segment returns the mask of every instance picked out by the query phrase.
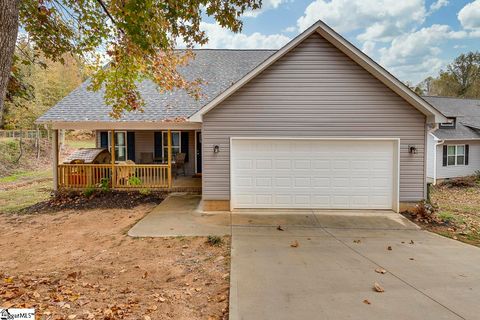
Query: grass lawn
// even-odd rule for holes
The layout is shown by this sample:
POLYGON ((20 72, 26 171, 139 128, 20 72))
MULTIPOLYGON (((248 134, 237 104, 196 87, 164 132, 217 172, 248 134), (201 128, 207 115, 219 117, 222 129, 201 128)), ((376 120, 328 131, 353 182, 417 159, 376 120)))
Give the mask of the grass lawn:
POLYGON ((42 179, 51 178, 52 176, 52 170, 50 169, 48 170, 23 171, 18 171, 8 176, 4 177, 0 177, 0 187, 3 185, 12 183, 17 182, 27 182, 42 179))
POLYGON ((11 213, 32 205, 38 202, 45 200, 49 198, 52 190, 52 183, 50 179, 39 182, 34 182, 24 185, 11 187, 5 190, 0 190, 0 213, 11 213))
POLYGON ((438 211, 436 213, 436 217, 441 221, 440 225, 427 227, 431 230, 442 235, 475 245, 480 246, 480 186, 475 181, 468 186, 453 186, 446 184, 433 187, 431 194, 431 200, 434 205, 438 207, 438 211))
POLYGON ((95 141, 93 140, 72 140, 66 139, 65 142, 65 144, 69 147, 73 149, 86 148, 94 148, 95 146, 95 141))

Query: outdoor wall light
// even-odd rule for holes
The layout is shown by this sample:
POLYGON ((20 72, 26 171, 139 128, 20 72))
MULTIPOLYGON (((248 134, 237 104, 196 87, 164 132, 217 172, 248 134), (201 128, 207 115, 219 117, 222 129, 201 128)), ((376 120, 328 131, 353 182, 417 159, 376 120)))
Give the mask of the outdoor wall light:
POLYGON ((216 144, 213 148, 214 153, 219 153, 219 146, 217 145, 216 144))
POLYGON ((417 150, 418 151, 416 146, 410 145, 408 147, 408 152, 411 154, 417 154, 417 150))

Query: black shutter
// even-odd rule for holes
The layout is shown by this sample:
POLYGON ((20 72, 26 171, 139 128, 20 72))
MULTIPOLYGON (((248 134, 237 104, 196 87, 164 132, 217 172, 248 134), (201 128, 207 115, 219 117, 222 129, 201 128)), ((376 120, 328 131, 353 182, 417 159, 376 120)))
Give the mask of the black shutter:
POLYGON ((104 131, 103 131, 101 132, 100 133, 100 147, 103 148, 108 149, 108 132, 104 131))
POLYGON ((465 165, 468 165, 469 159, 469 145, 465 145, 465 165))
POLYGON ((445 144, 443 147, 443 166, 447 166, 447 147, 445 144))
POLYGON ((127 132, 127 159, 135 162, 135 132, 127 132))
POLYGON ((161 158, 162 156, 162 132, 154 132, 154 157, 157 158, 161 158))
POLYGON ((189 132, 181 132, 181 151, 186 154, 185 161, 186 162, 190 161, 189 160, 189 132))

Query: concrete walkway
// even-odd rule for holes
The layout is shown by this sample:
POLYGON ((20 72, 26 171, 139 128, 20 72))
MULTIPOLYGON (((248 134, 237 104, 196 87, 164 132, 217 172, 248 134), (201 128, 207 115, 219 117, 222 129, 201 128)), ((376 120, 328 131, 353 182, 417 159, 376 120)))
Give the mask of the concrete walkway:
POLYGON ((213 235, 222 236, 231 234, 231 216, 229 212, 217 213, 210 214, 201 212, 198 208, 201 199, 201 195, 179 194, 172 194, 165 199, 161 204, 156 207, 146 216, 136 224, 128 231, 128 235, 134 237, 157 237, 180 236, 204 236, 213 235))
POLYGON ((292 214, 288 212, 245 212, 233 214, 230 307, 230 319, 335 319, 478 319, 480 312, 480 252, 478 248, 423 231, 399 215, 388 212, 330 212, 305 210, 292 214), (381 285, 386 291, 378 294, 372 288, 376 281, 381 285), (376 273, 375 269, 380 267, 387 269, 387 274, 376 273), (276 230, 279 223, 285 231, 276 230), (297 240, 299 247, 290 247, 297 240))

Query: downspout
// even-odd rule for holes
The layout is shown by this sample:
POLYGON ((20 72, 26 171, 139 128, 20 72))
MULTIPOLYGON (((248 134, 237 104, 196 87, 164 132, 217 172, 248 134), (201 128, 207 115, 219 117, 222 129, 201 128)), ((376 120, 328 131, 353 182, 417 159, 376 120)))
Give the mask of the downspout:
MULTIPOLYGON (((445 142, 445 140, 438 140, 438 142, 434 144, 434 149, 433 156, 434 154, 433 165, 433 185, 436 185, 437 175, 437 147, 444 144, 445 142)), ((428 131, 434 138, 436 138, 434 134, 433 133, 437 128, 438 130, 438 124, 435 124, 433 128, 428 131)))
POLYGON ((437 156, 437 147, 444 144, 445 142, 445 140, 438 140, 439 142, 435 144, 434 163, 434 183, 432 184, 436 185, 437 175, 437 164, 436 160, 437 156))

